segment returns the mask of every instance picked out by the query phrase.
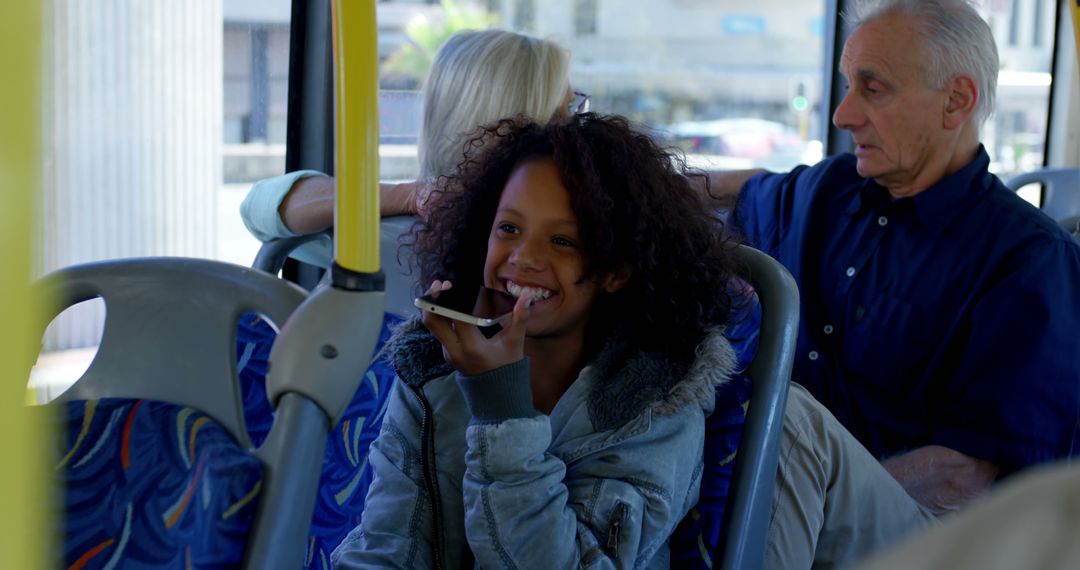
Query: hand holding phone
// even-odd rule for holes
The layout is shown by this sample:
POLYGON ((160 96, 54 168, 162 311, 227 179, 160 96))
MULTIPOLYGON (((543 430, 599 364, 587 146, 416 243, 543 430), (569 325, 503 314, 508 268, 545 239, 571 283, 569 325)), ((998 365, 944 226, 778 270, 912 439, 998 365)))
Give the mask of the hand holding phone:
POLYGON ((455 291, 449 281, 435 281, 423 297, 416 299, 415 304, 423 310, 423 323, 442 345, 444 358, 460 372, 467 375, 478 375, 521 360, 524 356, 526 320, 531 312, 531 297, 515 298, 503 292, 483 288, 449 294, 455 291), (501 325, 496 331, 484 334, 482 326, 501 325))
POLYGON ((451 288, 438 291, 430 291, 413 302, 417 307, 435 314, 482 327, 491 327, 510 317, 517 299, 507 293, 486 287, 481 287, 476 290, 455 289, 451 288))

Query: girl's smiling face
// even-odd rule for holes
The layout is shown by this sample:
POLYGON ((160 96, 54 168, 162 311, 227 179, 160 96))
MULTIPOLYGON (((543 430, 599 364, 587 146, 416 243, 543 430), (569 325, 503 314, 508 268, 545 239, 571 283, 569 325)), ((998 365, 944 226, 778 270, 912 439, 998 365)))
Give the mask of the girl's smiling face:
POLYGON ((512 172, 502 192, 488 239, 488 250, 484 271, 485 286, 508 292, 517 298, 527 294, 534 299, 526 330, 529 337, 557 337, 579 335, 583 338, 593 304, 600 291, 615 291, 625 280, 608 275, 598 275, 582 280, 587 262, 579 236, 578 220, 571 206, 570 194, 561 182, 555 162, 548 158, 538 158, 521 163, 512 172))

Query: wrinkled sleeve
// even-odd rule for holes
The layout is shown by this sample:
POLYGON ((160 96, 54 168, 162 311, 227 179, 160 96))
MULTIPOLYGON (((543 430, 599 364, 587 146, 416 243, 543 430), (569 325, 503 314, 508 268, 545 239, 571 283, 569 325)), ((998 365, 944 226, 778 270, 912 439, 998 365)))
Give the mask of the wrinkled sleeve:
POLYGON ((972 313, 967 344, 957 350, 962 355, 955 373, 946 384, 946 405, 936 416, 940 418, 931 436, 932 442, 996 463, 1005 475, 1032 464, 1068 456, 1074 444, 1080 412, 1080 353, 1077 349, 1077 332, 1080 326, 1080 247, 1070 240, 1060 239, 1032 246, 1014 258, 994 287, 979 299, 972 313))
POLYGON ((421 413, 413 395, 400 379, 395 379, 380 434, 371 445, 368 458, 376 475, 368 491, 361 524, 352 530, 331 556, 333 567, 337 569, 386 568, 433 568, 432 508, 424 491, 419 442, 421 413))
POLYGON ((794 229, 798 212, 806 208, 813 193, 799 190, 802 174, 807 170, 807 166, 800 166, 786 173, 776 173, 766 172, 755 175, 746 182, 739 194, 733 218, 736 226, 748 244, 776 258, 780 244, 794 229))
POLYGON ((737 355, 737 371, 741 374, 745 373, 756 354, 759 342, 762 313, 760 301, 756 292, 748 282, 736 276, 728 285, 727 290, 733 302, 733 307, 724 335, 731 344, 737 355))
POLYGON ((549 417, 510 404, 503 406, 489 394, 503 390, 526 391, 529 383, 527 363, 516 371, 498 370, 500 377, 459 377, 459 384, 474 416, 466 432, 467 446, 464 485, 466 536, 480 568, 634 568, 648 563, 667 543, 667 539, 696 497, 705 420, 701 408, 688 405, 668 416, 647 413, 626 426, 605 435, 603 442, 573 458, 571 465, 548 451, 553 439, 549 417), (671 453, 656 453, 660 449, 699 450, 682 456, 671 453), (491 391, 491 379, 500 386, 491 391))
MULTIPOLYGON (((255 238, 264 243, 276 239, 290 237, 297 235, 286 227, 279 214, 279 207, 293 185, 300 180, 305 178, 325 175, 315 170, 303 170, 261 180, 255 183, 241 204, 240 209, 241 218, 246 228, 255 238)), ((330 243, 326 240, 314 240, 298 247, 290 256, 302 261, 322 267, 328 266, 332 256, 330 243)))

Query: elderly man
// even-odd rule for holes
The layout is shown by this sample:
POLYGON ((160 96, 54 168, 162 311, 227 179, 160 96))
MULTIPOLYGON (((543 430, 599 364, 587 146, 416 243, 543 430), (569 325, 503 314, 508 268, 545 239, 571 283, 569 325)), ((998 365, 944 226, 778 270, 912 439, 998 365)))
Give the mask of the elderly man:
POLYGON ((997 51, 989 28, 964 0, 884 0, 862 4, 839 67, 850 86, 832 121, 852 133, 856 151, 782 174, 746 171, 710 174, 710 197, 735 210, 733 219, 750 243, 780 260, 799 282, 803 303, 794 381, 788 410, 767 563, 779 568, 848 563, 984 493, 995 480, 1030 465, 1071 455, 1080 411, 1080 358, 1076 349, 1080 319, 1080 247, 1052 221, 1021 200, 988 171, 989 158, 978 138, 978 128, 992 110, 998 67, 997 51))

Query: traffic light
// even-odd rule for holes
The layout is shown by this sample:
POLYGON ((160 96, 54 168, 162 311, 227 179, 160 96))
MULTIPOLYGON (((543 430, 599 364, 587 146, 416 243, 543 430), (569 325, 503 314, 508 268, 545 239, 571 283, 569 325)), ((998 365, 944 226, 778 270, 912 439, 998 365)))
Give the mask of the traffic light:
POLYGON ((803 81, 799 81, 796 85, 795 94, 792 99, 791 104, 792 108, 797 112, 803 112, 809 109, 809 99, 805 96, 806 86, 803 81))

